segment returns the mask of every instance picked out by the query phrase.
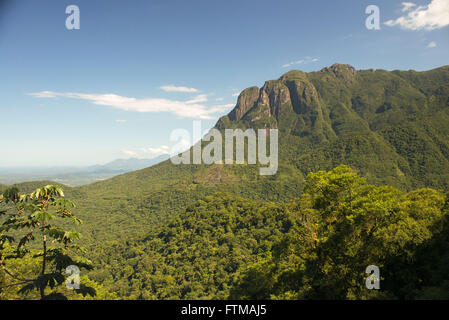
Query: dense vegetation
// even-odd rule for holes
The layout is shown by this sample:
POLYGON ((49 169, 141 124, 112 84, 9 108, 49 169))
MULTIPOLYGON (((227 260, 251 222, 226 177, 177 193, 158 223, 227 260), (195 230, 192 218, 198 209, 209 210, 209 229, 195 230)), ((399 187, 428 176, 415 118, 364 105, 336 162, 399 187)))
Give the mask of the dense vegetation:
POLYGON ((61 187, 50 185, 34 190, 31 194, 21 194, 18 189, 14 187, 4 190, 0 196, 0 202, 6 208, 0 212, 0 216, 7 215, 0 227, 0 297, 9 299, 14 298, 19 294, 28 299, 35 298, 38 291, 40 299, 67 299, 67 296, 79 298, 77 295, 96 297, 96 289, 88 284, 96 285, 85 276, 83 284, 79 280, 79 268, 92 269, 91 262, 80 255, 83 249, 74 243, 80 237, 79 232, 64 230, 57 221, 64 218, 78 224, 82 222, 69 210, 76 205, 71 201, 65 198, 61 187), (33 241, 42 247, 38 250, 28 248, 33 241), (74 277, 66 279, 65 275, 68 271, 77 273, 74 277), (13 242, 17 242, 16 248, 10 247, 13 242), (68 287, 72 287, 73 292, 68 291, 68 287), (67 283, 66 289, 62 286, 67 283))
MULTIPOLYGON (((95 267, 87 273, 89 277, 120 298, 162 299, 249 298, 297 299, 308 298, 340 299, 363 298, 447 298, 449 289, 447 221, 448 205, 449 173, 449 66, 424 72, 372 70, 357 70, 347 65, 337 64, 317 72, 290 71, 277 80, 266 82, 262 88, 252 87, 242 92, 233 111, 219 120, 215 128, 279 128, 279 170, 275 176, 260 176, 257 165, 173 165, 170 161, 90 185, 74 188, 63 186, 66 195, 79 205, 72 211, 86 223, 75 228, 83 234, 78 242, 86 247, 86 254, 95 267), (381 269, 381 290, 366 290, 365 285, 365 268, 373 263, 381 269)), ((49 182, 34 182, 16 185, 25 194, 49 182)), ((63 220, 60 227, 68 227, 63 220)))
MULTIPOLYGON (((346 166, 340 166, 329 172, 322 171, 309 174, 301 197, 286 203, 248 200, 228 193, 217 193, 196 202, 166 224, 155 228, 144 239, 136 241, 110 242, 91 252, 98 265, 81 281, 99 291, 101 299, 125 298, 139 299, 352 299, 386 298, 393 299, 449 298, 449 234, 448 229, 449 195, 427 188, 405 193, 392 187, 371 185, 346 166), (370 265, 377 265, 381 271, 381 290, 368 290, 365 286, 365 268, 370 265)), ((86 264, 85 260, 75 261, 68 257, 67 247, 76 234, 48 226, 48 234, 63 244, 62 248, 51 250, 56 254, 47 260, 56 264, 54 270, 60 273, 42 274, 18 293, 9 286, 15 281, 30 277, 42 268, 37 259, 43 252, 28 250, 29 255, 19 255, 24 244, 31 240, 27 232, 15 250, 8 244, 12 239, 9 233, 10 225, 22 225, 34 217, 41 219, 46 215, 42 213, 22 220, 14 214, 4 223, 2 239, 1 255, 9 257, 0 273, 0 298, 18 298, 21 292, 27 298, 38 297, 32 290, 38 288, 43 276, 54 278, 55 292, 40 295, 55 297, 55 293, 73 298, 83 298, 63 288, 62 268, 69 264, 86 264)), ((20 196, 9 189, 2 196, 21 206, 20 196)), ((65 208, 56 211, 71 217, 65 208)))
POLYGON ((232 292, 231 297, 261 299, 273 298, 282 299, 355 299, 378 298, 396 299, 449 298, 447 264, 449 244, 448 238, 449 196, 432 189, 421 189, 405 193, 388 186, 378 187, 370 184, 347 168, 341 166, 329 172, 310 173, 303 196, 288 205, 288 210, 295 218, 295 227, 277 244, 269 257, 249 266, 232 292), (377 265, 381 271, 381 290, 367 290, 365 285, 366 269, 370 265, 377 265))
POLYGON ((295 299, 448 298, 449 271, 447 262, 449 258, 449 241, 447 227, 449 208, 449 196, 432 189, 421 189, 405 193, 392 187, 371 185, 347 167, 341 166, 329 172, 320 171, 309 175, 303 196, 286 204, 249 200, 224 193, 218 193, 198 201, 166 225, 155 230, 143 240, 109 247, 102 253, 102 266, 89 275, 119 295, 135 299, 224 299, 228 298, 279 299, 295 299), (365 286, 365 268, 370 265, 377 265, 381 271, 381 290, 368 290, 365 286))

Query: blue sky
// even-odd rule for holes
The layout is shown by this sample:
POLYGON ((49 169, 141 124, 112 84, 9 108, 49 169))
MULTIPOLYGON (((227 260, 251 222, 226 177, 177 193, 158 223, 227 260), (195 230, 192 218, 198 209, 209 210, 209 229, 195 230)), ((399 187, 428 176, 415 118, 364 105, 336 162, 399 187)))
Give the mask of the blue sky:
POLYGON ((426 70, 449 64, 449 0, 397 1, 387 0, 303 1, 203 0, 132 0, 128 1, 94 0, 16 0, 3 2, 0 6, 0 105, 1 147, 0 166, 59 166, 96 164, 133 156, 150 158, 165 152, 173 143, 169 139, 171 131, 180 127, 192 131, 192 121, 201 119, 203 130, 212 127, 218 118, 231 110, 237 99, 236 93, 252 85, 262 86, 265 80, 275 79, 291 69, 314 71, 337 62, 351 64, 357 69, 380 68, 389 70, 400 69, 426 70), (368 30, 365 26, 365 7, 374 4, 380 8, 380 30, 368 30), (66 6, 73 4, 80 8, 80 30, 66 30, 66 6))

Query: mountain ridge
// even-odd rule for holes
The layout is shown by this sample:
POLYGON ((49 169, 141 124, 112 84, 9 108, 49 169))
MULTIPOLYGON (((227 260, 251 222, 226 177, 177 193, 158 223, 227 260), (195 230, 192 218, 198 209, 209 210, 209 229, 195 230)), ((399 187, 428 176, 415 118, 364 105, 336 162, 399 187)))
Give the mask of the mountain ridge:
POLYGON ((181 212, 192 203, 216 192, 228 192, 253 200, 284 202, 297 197, 301 194, 306 176, 311 172, 333 169, 341 164, 347 165, 364 177, 371 183, 379 185, 388 184, 405 191, 423 187, 432 187, 448 190, 449 176, 449 79, 449 65, 423 72, 408 71, 356 70, 348 65, 334 65, 318 71, 307 73, 296 70, 286 72, 277 79, 266 81, 262 87, 251 87, 242 91, 233 110, 218 120, 215 127, 220 130, 238 128, 279 128, 279 169, 275 176, 259 176, 258 165, 175 165, 168 160, 147 168, 119 175, 106 180, 68 190, 66 194, 79 204, 78 215, 87 222, 83 227, 86 240, 116 240, 130 235, 145 234, 150 228, 164 223, 181 212))
MULTIPOLYGON (((448 145, 449 131, 439 117, 449 120, 446 108, 449 104, 449 66, 444 66, 427 71, 418 72, 414 71, 357 70, 348 64, 335 64, 317 71, 307 73, 297 70, 290 70, 276 80, 267 80, 261 88, 250 87, 242 91, 238 98, 236 106, 229 114, 220 118, 216 127, 220 129, 235 127, 278 128, 282 130, 284 136, 280 138, 281 143, 293 136, 303 140, 298 142, 305 148, 316 147, 325 144, 340 143, 352 136, 365 136, 370 138, 370 142, 376 144, 370 147, 388 150, 391 159, 386 159, 394 169, 388 173, 397 181, 383 179, 378 175, 378 182, 392 184, 396 186, 409 189, 423 185, 423 177, 404 179, 402 175, 409 176, 420 172, 397 143, 404 143, 398 139, 396 135, 404 132, 421 137, 425 140, 422 144, 430 146, 445 168, 449 168, 448 145)), ((426 178, 426 185, 447 187, 445 180, 441 178, 435 183, 426 178)), ((364 173, 372 176, 373 168, 366 168, 364 173)), ((332 165, 322 169, 328 169, 339 164, 334 161, 332 165)), ((359 161, 356 166, 364 169, 364 165, 359 161)), ((425 164, 427 170, 431 170, 431 164, 425 164)), ((361 142, 367 144, 369 140, 361 142)))
POLYGON ((274 176, 259 176, 258 165, 173 165, 169 159, 148 168, 124 174, 102 181, 72 189, 67 193, 80 203, 79 216, 90 223, 85 225, 87 237, 109 240, 122 238, 129 234, 144 233, 155 225, 163 224, 194 202, 217 192, 229 192, 248 199, 281 202, 288 201, 300 195, 307 174, 321 170, 330 170, 341 164, 347 165, 364 177, 372 184, 393 186, 405 191, 423 187, 432 187, 449 190, 449 68, 445 66, 425 72, 370 70, 359 70, 355 72, 350 67, 337 65, 314 72, 290 71, 275 80, 269 80, 260 87, 251 87, 242 91, 233 110, 218 120, 216 126, 218 130, 240 128, 279 128, 279 169, 274 176), (106 234, 102 233, 104 228, 111 231, 106 234))

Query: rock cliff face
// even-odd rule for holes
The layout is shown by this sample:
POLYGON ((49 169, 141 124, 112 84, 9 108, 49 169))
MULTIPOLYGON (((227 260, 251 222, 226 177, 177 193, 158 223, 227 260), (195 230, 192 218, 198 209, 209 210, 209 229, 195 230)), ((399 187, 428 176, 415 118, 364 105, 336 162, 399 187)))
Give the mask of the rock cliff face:
POLYGON ((298 70, 289 71, 276 80, 267 80, 261 88, 251 87, 241 92, 235 107, 228 116, 221 117, 216 128, 279 128, 281 159, 294 164, 306 173, 310 170, 330 169, 342 163, 352 165, 360 170, 365 175, 381 182, 398 186, 405 185, 409 187, 449 185, 449 175, 441 172, 449 172, 449 70, 447 66, 424 72, 407 71, 357 70, 350 65, 338 63, 315 72, 306 73, 298 70))
MULTIPOLYGON (((282 115, 291 110, 298 114, 313 114, 317 119, 322 117, 321 103, 317 89, 310 80, 307 73, 301 71, 293 70, 283 75, 277 80, 266 81, 262 88, 252 87, 246 89, 239 95, 236 107, 232 110, 228 116, 231 121, 238 121, 242 119, 250 122, 254 122, 265 117, 271 117, 277 121, 282 115)), ((348 85, 354 83, 357 72, 351 65, 335 64, 321 70, 322 76, 338 79, 344 82, 348 85)))
POLYGON ((255 87, 252 87, 248 88, 241 92, 238 98, 236 106, 231 112, 228 116, 230 120, 235 121, 237 121, 241 119, 243 115, 247 113, 248 110, 252 108, 259 97, 259 88, 254 86, 255 87))

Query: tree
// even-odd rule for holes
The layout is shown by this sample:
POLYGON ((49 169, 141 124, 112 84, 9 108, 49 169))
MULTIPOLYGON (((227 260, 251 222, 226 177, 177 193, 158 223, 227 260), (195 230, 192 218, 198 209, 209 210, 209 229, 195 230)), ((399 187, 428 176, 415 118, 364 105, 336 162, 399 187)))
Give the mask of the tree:
POLYGON ((412 191, 406 194, 392 187, 370 185, 361 177, 345 166, 340 166, 328 172, 321 171, 309 174, 303 195, 288 205, 288 210, 295 220, 295 225, 284 237, 281 241, 273 246, 272 258, 251 265, 236 283, 232 291, 232 298, 269 299, 387 299, 396 298, 435 297, 445 290, 449 282, 447 278, 447 268, 442 268, 437 272, 431 272, 439 259, 448 259, 444 253, 448 247, 447 234, 443 231, 447 226, 447 197, 440 192, 432 189, 423 189, 412 191), (366 269, 370 264, 380 267, 381 290, 368 290, 365 285, 366 269))
MULTIPOLYGON (((75 203, 65 198, 63 191, 59 186, 48 185, 34 191, 30 194, 22 195, 17 188, 13 187, 5 190, 0 196, 0 202, 6 207, 0 214, 7 216, 0 228, 0 269, 15 281, 5 286, 0 286, 0 291, 6 287, 22 286, 18 292, 24 295, 37 290, 41 299, 67 299, 59 287, 67 280, 65 274, 67 266, 75 266, 79 268, 91 269, 91 262, 80 255, 84 250, 73 242, 81 237, 78 232, 63 230, 63 220, 69 220, 77 225, 83 222, 70 212, 70 208, 75 208, 75 203), (10 261, 20 259, 25 261, 31 257, 40 259, 39 272, 26 278, 9 271, 8 266, 10 261), (11 243, 15 242, 16 238, 20 239, 14 250, 6 250, 11 243)), ((74 289, 83 295, 95 296, 95 289, 81 284, 74 289)))

